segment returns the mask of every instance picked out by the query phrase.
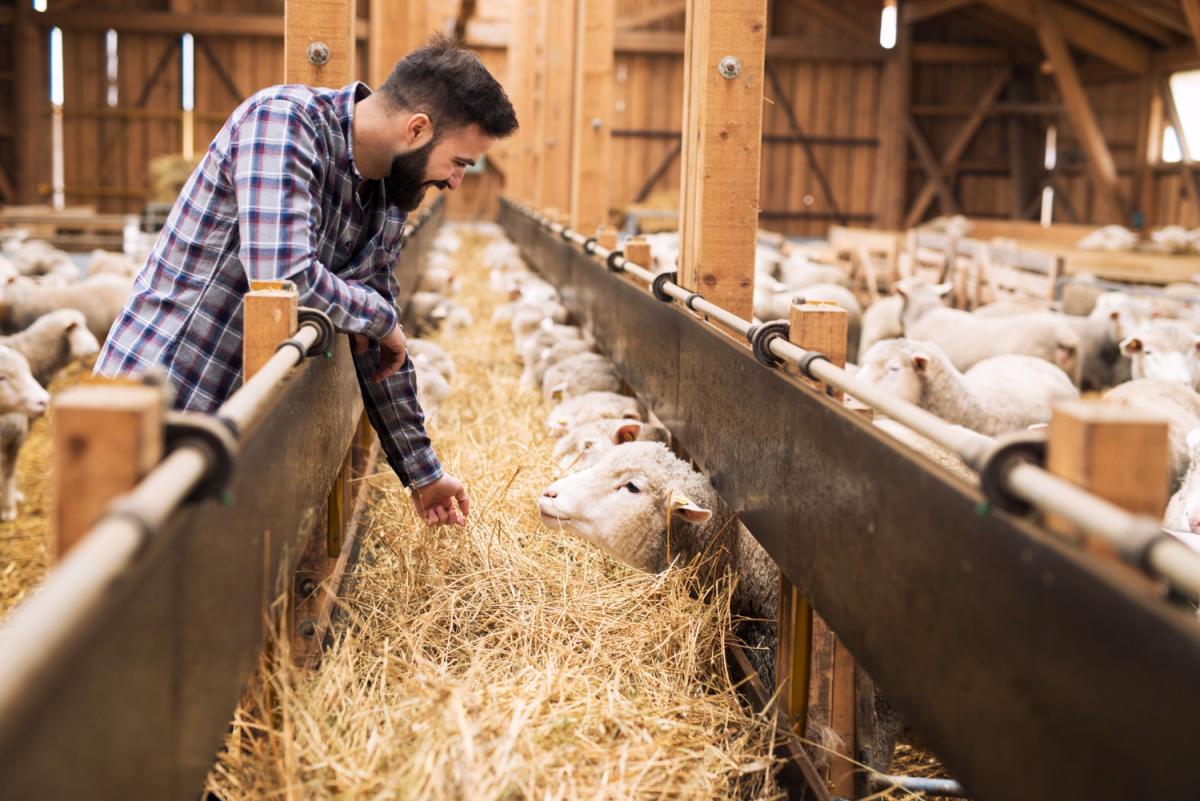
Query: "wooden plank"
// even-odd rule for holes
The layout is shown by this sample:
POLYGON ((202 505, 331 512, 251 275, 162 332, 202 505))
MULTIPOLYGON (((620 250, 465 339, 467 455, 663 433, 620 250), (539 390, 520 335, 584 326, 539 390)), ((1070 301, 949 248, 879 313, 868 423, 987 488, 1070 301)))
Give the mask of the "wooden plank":
MULTIPOLYGON (((615 31, 624 31, 633 30, 664 21, 684 13, 686 8, 686 0, 671 0, 671 2, 658 6, 638 11, 632 14, 618 18, 615 24, 615 31)), ((566 2, 561 5, 568 5, 566 2)))
MULTIPOLYGON (((1171 45, 1175 40, 1174 32, 1164 25, 1142 14, 1136 5, 1106 0, 1075 0, 1076 3, 1127 28, 1154 40, 1161 45, 1171 45)), ((1185 7, 1190 3, 1195 3, 1195 0, 1182 0, 1185 7)))
POLYGON ((275 281, 251 281, 251 291, 246 294, 244 299, 243 380, 249 380, 275 353, 280 343, 292 336, 298 326, 298 296, 296 288, 291 282, 275 281))
POLYGON ((503 141, 497 148, 507 167, 505 171, 505 191, 509 196, 526 201, 530 200, 532 183, 527 161, 527 146, 532 135, 529 125, 532 121, 532 92, 526 81, 528 63, 531 59, 534 45, 526 21, 528 14, 534 10, 536 0, 512 0, 512 13, 511 38, 508 49, 506 86, 518 118, 524 123, 515 135, 503 141))
POLYGON ((910 0, 900 5, 900 16, 907 24, 913 24, 930 19, 971 5, 977 0, 910 0))
POLYGON ((368 38, 368 80, 373 87, 380 87, 397 62, 408 52, 409 30, 409 11, 412 6, 417 4, 417 0, 370 0, 370 30, 368 38))
POLYGON ((91 528, 114 498, 132 489, 162 458, 165 402, 161 388, 132 383, 114 383, 110 384, 72 387, 59 393, 53 400, 53 542, 56 559, 61 559, 91 528))
MULTIPOLYGON (((828 37, 807 36, 772 36, 767 39, 766 55, 774 59, 809 61, 853 61, 882 62, 888 60, 888 52, 874 43, 848 43, 833 41, 828 37)), ((620 53, 678 55, 685 52, 684 38, 677 32, 663 31, 622 31, 615 38, 615 50, 620 53)))
MULTIPOLYGON (((130 12, 118 10, 86 10, 56 11, 52 8, 46 12, 33 15, 33 21, 41 28, 59 27, 65 30, 82 30, 105 31, 112 28, 120 33, 134 33, 179 35, 190 32, 196 35, 209 35, 239 37, 276 38, 284 35, 286 22, 277 15, 221 13, 191 15, 149 11, 130 12)), ((356 39, 367 40, 369 27, 365 20, 352 19, 353 34, 356 39)))
POLYGON ((752 315, 753 271, 759 204, 763 90, 765 63, 766 0, 689 0, 689 58, 684 127, 684 173, 696 178, 684 181, 683 194, 688 197, 688 213, 681 216, 681 243, 679 283, 746 319, 752 315), (737 75, 726 79, 718 69, 723 57, 739 59, 737 75))
MULTIPOLYGON (((1007 84, 1011 76, 1011 70, 1006 68, 996 74, 980 96, 973 113, 958 130, 946 149, 941 161, 944 174, 952 176, 960 160, 983 123, 987 118, 1000 93, 1007 84)), ((936 185, 928 179, 914 201, 906 217, 906 227, 912 227, 922 219, 936 192, 936 185)))
POLYGON ((1200 48, 1200 0, 1180 0, 1193 41, 1196 46, 1200 48))
POLYGON ((15 117, 23 123, 27 135, 18 138, 15 145, 16 187, 16 201, 22 203, 32 203, 38 199, 39 143, 49 139, 48 122, 41 113, 48 105, 46 95, 39 93, 42 81, 32 79, 45 68, 40 62, 37 38, 40 34, 33 21, 34 13, 30 3, 16 2, 15 7, 14 27, 12 32, 13 64, 20 73, 29 78, 13 83, 15 117))
POLYGON ((354 78, 356 52, 354 32, 355 16, 355 0, 290 0, 285 5, 285 30, 284 73, 286 82, 318 86, 341 87, 354 78), (329 54, 327 64, 319 65, 309 61, 309 46, 320 41, 327 46, 329 54))
POLYGON ((924 137, 909 116, 905 120, 905 131, 910 144, 917 155, 919 161, 927 176, 926 180, 933 182, 941 204, 941 210, 943 214, 959 214, 959 207, 951 189, 946 182, 942 167, 937 161, 924 137))
POLYGON ((880 86, 878 106, 881 144, 878 151, 875 171, 879 181, 879 188, 875 195, 874 214, 881 227, 891 229, 899 228, 903 223, 907 192, 907 143, 903 131, 902 122, 908 115, 912 78, 911 44, 912 26, 901 20, 898 25, 896 46, 884 68, 880 86))
POLYGON ((576 21, 575 50, 573 137, 572 143, 570 221, 571 227, 581 231, 592 231, 597 225, 607 222, 610 199, 609 176, 611 149, 615 0, 580 0, 576 21))
POLYGON ((827 4, 822 0, 794 0, 795 4, 801 9, 827 25, 857 39, 875 42, 878 40, 878 26, 869 24, 875 20, 868 19, 868 24, 863 24, 860 17, 840 7, 835 7, 827 4))
POLYGON ((797 116, 791 100, 785 90, 773 65, 767 64, 766 69, 776 100, 777 107, 782 110, 794 134, 799 138, 809 169, 821 188, 825 199, 835 217, 840 217, 841 213, 834 193, 829 181, 817 159, 811 143, 805 135, 797 116))
POLYGON ((570 181, 565 177, 570 175, 572 151, 574 72, 574 33, 576 18, 576 3, 556 0, 543 0, 546 35, 544 46, 545 74, 544 102, 545 107, 540 134, 544 149, 540 192, 542 205, 565 209, 570 206, 570 181))
POLYGON ((1055 80, 1068 110, 1075 133, 1087 155, 1089 172, 1104 215, 1108 221, 1127 222, 1126 205, 1121 193, 1114 161, 1079 78, 1063 33, 1069 21, 1062 17, 1060 8, 1049 2, 1039 2, 1037 9, 1037 33, 1043 49, 1053 68, 1055 80))
POLYGON ((922 42, 912 45, 912 58, 914 63, 929 64, 1010 64, 1017 60, 1013 51, 1003 48, 974 44, 964 45, 945 43, 922 42))
POLYGON ((1036 29, 1040 26, 1040 8, 1051 8, 1061 26, 1066 43, 1105 61, 1116 65, 1133 74, 1141 74, 1150 67, 1150 50, 1133 36, 1086 13, 1050 0, 982 0, 992 9, 1036 29))

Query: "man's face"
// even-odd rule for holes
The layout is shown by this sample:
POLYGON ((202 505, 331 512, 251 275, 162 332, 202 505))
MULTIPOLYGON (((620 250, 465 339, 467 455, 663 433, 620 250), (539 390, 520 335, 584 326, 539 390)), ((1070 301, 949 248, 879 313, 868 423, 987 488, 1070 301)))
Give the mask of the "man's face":
POLYGON ((432 137, 422 145, 394 157, 389 175, 384 178, 389 201, 407 211, 415 209, 420 203, 429 187, 454 190, 461 184, 466 168, 476 163, 494 145, 494 139, 486 134, 478 125, 471 125, 448 133, 435 141, 432 137))

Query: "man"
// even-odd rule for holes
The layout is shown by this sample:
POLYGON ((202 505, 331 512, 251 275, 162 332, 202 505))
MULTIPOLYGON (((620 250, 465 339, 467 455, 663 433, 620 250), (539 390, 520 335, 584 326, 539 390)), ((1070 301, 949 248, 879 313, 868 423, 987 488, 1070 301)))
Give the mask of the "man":
POLYGON ((428 188, 456 189, 468 168, 517 127, 516 115, 502 88, 475 57, 442 36, 402 58, 377 93, 357 81, 337 91, 293 85, 271 87, 252 96, 232 113, 183 189, 119 319, 114 323, 96 366, 97 375, 135 374, 155 365, 166 369, 178 408, 211 413, 240 386, 242 367, 242 298, 252 280, 291 280, 297 287, 301 304, 325 310, 339 330, 352 334, 355 367, 368 416, 397 475, 411 489, 415 508, 429 524, 464 523, 470 501, 461 481, 444 472, 426 434, 402 330, 397 323, 397 286, 392 272, 407 214, 418 206, 428 188))

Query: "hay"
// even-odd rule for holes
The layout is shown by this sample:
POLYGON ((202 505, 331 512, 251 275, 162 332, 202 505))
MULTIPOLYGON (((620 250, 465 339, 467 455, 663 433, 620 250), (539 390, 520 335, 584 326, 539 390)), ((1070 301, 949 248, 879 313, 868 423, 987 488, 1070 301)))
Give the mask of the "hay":
POLYGON ((149 164, 151 190, 149 200, 153 203, 173 204, 200 160, 198 157, 189 158, 177 153, 170 153, 155 157, 149 164))
MULTIPOLYGON (((498 799, 777 798, 772 727, 742 707, 725 669, 723 641, 729 625, 729 587, 710 605, 697 600, 691 571, 652 575, 627 570, 589 546, 539 526, 534 499, 555 476, 541 399, 518 392, 510 338, 482 322, 444 343, 459 363, 453 394, 443 405, 432 435, 446 464, 468 481, 473 503, 468 529, 432 529, 417 522, 406 493, 390 473, 369 478, 375 499, 356 574, 344 600, 347 622, 317 671, 306 674, 290 667, 283 641, 270 651, 255 699, 238 710, 227 748, 209 776, 208 789, 219 799, 298 798, 498 799)), ((487 321, 492 302, 476 258, 481 242, 470 239, 464 251, 464 302, 478 321, 487 321)))

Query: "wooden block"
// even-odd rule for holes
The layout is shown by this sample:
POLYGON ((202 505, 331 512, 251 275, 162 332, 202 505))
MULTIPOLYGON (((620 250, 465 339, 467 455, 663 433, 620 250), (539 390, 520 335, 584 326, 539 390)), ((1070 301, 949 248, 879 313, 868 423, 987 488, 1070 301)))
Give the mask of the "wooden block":
POLYGON ((161 460, 163 447, 164 396, 161 388, 139 384, 111 383, 71 387, 56 395, 52 403, 54 515, 53 530, 56 557, 60 559, 85 535, 115 497, 131 490, 161 460))
POLYGON ((810 681, 808 716, 810 737, 821 737, 817 727, 831 729, 840 741, 836 749, 843 759, 834 756, 824 761, 826 777, 833 786, 834 794, 844 798, 854 797, 855 766, 852 762, 856 753, 856 713, 855 662, 849 652, 819 615, 812 613, 810 681))
POLYGON ((251 291, 244 297, 243 379, 247 380, 273 356, 281 342, 291 337, 298 327, 298 294, 291 282, 264 282, 256 281, 251 283, 251 291))
MULTIPOLYGON (((1165 420, 1097 400, 1081 400, 1055 405, 1048 433, 1047 470, 1131 512, 1161 518, 1167 505, 1170 467, 1168 428, 1165 420)), ((1047 524, 1051 529, 1074 536, 1085 536, 1068 522, 1053 516, 1047 516, 1047 524)))
POLYGON ((289 0, 285 5, 284 77, 286 83, 298 83, 312 86, 341 87, 353 80, 356 74, 355 0, 289 0), (315 64, 309 59, 310 47, 316 43, 323 43, 328 60, 322 65, 315 64))
POLYGON ((798 732, 803 733, 806 725, 810 686, 810 644, 812 625, 812 611, 806 600, 782 574, 780 574, 779 608, 777 624, 776 687, 791 725, 798 732))
POLYGON ((624 253, 626 259, 648 270, 653 270, 653 261, 651 247, 642 236, 632 236, 625 242, 624 253))
MULTIPOLYGON (((848 334, 848 311, 832 303, 815 301, 792 306, 789 319, 790 331, 789 341, 807 350, 817 351, 826 355, 833 364, 844 368, 846 361, 848 334)), ((818 389, 824 388, 820 382, 803 379, 818 389)), ((835 391, 832 395, 840 401, 844 394, 835 391)))
POLYGON ((604 249, 611 251, 617 249, 618 239, 617 231, 609 226, 603 225, 597 226, 595 237, 597 240, 597 244, 604 249))

